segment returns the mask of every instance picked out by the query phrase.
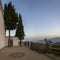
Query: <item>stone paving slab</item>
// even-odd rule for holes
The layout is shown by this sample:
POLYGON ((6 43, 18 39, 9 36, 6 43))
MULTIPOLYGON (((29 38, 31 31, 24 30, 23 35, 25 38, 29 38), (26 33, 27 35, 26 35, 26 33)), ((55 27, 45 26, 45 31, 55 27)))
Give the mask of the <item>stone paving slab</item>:
MULTIPOLYGON (((7 47, 2 49, 1 51, 0 49, 0 60, 53 60, 43 55, 33 51, 28 48, 24 46, 22 47, 15 47, 7 48, 7 47), (15 58, 10 56, 9 55, 9 54, 16 53, 18 52, 23 52, 25 55, 22 57, 15 58)), ((19 56, 19 55, 18 54, 18 56, 19 56)))

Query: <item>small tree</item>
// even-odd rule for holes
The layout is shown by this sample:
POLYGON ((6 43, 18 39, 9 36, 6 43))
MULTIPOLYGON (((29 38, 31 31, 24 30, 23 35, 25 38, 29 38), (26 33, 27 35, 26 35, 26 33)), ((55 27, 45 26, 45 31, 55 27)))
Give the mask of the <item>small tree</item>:
POLYGON ((21 45, 21 43, 24 38, 25 34, 24 33, 24 27, 22 22, 22 18, 20 14, 19 13, 18 23, 16 31, 16 35, 14 36, 17 36, 19 38, 20 42, 20 47, 21 45))
POLYGON ((8 42, 8 46, 10 46, 10 30, 14 30, 16 27, 18 20, 18 16, 16 12, 14 7, 10 1, 9 3, 4 5, 4 15, 5 27, 6 30, 9 30, 9 37, 8 42))
POLYGON ((46 37, 45 39, 44 39, 46 43, 48 42, 46 37))
POLYGON ((45 38, 46 46, 46 51, 49 52, 50 50, 50 49, 52 42, 51 40, 47 40, 47 38, 45 38))

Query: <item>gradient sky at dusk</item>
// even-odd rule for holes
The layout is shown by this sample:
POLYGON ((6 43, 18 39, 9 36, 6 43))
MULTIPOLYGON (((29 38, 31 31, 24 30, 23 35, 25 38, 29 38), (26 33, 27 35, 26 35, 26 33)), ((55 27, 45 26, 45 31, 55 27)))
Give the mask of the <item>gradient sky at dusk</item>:
MULTIPOLYGON (((38 39, 46 37, 59 37, 60 35, 60 0, 2 0, 2 4, 4 5, 4 4, 9 2, 12 1, 12 2, 15 7, 17 12, 20 13, 21 13, 23 21, 24 28, 25 34, 26 35, 25 38, 34 38, 38 39)), ((13 36, 14 34, 14 32, 10 32, 12 33, 13 36)))

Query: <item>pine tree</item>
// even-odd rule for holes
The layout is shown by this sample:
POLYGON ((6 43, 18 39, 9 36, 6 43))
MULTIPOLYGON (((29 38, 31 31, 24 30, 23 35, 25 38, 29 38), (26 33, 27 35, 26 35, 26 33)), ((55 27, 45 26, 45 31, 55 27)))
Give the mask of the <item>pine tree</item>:
POLYGON ((21 14, 19 14, 18 23, 16 32, 16 36, 19 38, 20 42, 20 47, 21 45, 21 43, 24 38, 25 34, 24 33, 24 26, 23 26, 21 14))
POLYGON ((18 16, 13 5, 12 6, 12 2, 8 2, 10 3, 4 5, 4 15, 5 27, 6 30, 9 30, 9 37, 8 42, 8 46, 10 46, 10 42, 9 44, 10 38, 10 30, 14 30, 16 27, 18 20, 18 16))

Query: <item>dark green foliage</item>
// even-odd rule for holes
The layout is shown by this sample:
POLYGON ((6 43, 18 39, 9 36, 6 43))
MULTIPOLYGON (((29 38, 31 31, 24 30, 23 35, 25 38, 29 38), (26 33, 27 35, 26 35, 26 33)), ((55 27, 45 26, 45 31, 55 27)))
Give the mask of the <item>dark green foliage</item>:
POLYGON ((45 38, 46 46, 46 52, 49 52, 51 49, 52 41, 51 40, 47 40, 47 38, 45 38))
POLYGON ((46 43, 48 42, 46 37, 45 39, 44 39, 46 43))
POLYGON ((18 16, 16 12, 14 7, 11 2, 9 3, 4 5, 4 17, 6 30, 10 30, 8 29, 12 30, 16 28, 16 24, 18 20, 18 16))
POLYGON ((60 52, 60 49, 58 48, 51 48, 51 50, 56 52, 60 52))
POLYGON ((58 55, 60 55, 60 49, 58 48, 51 48, 51 53, 58 55))
POLYGON ((51 46, 54 48, 60 48, 60 44, 55 44, 51 46))
MULTIPOLYGON (((4 16, 5 26, 5 30, 9 30, 9 39, 7 40, 10 40, 10 30, 14 30, 16 27, 18 20, 18 16, 16 12, 14 7, 10 1, 9 3, 4 5, 4 16)), ((9 43, 8 46, 11 44, 8 42, 9 43)))
POLYGON ((16 35, 18 37, 20 41, 20 46, 21 44, 21 40, 23 40, 25 35, 24 32, 24 27, 22 22, 22 18, 20 14, 19 15, 17 28, 15 37, 16 35))

